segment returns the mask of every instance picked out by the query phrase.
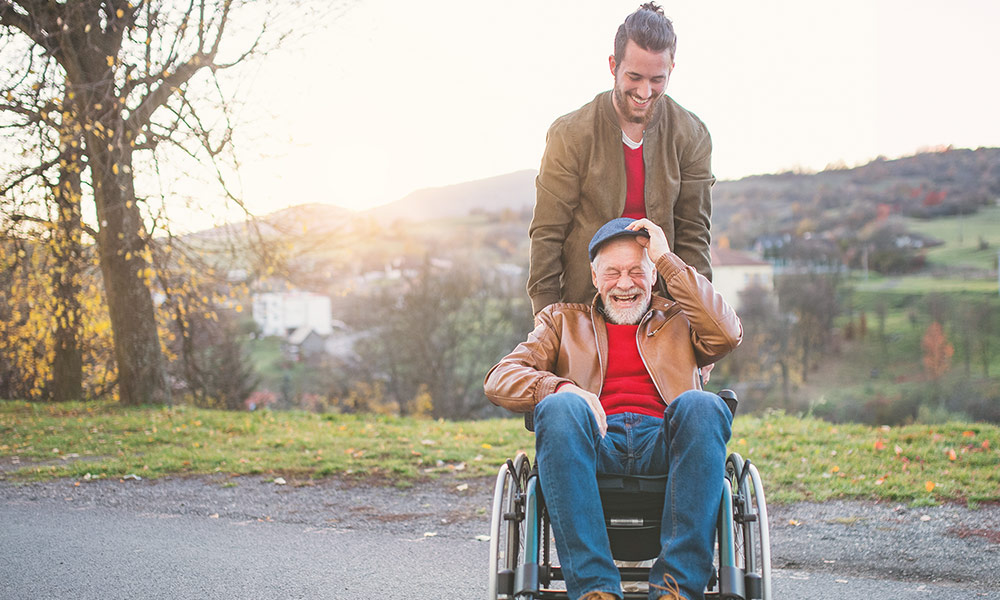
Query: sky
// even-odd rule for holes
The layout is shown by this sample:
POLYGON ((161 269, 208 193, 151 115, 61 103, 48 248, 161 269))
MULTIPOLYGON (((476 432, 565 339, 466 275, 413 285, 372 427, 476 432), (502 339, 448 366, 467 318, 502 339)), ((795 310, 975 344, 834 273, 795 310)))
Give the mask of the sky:
MULTIPOLYGON (((538 167, 548 126, 557 117, 579 107, 614 84, 607 64, 618 25, 639 5, 639 0, 509 0, 505 2, 357 0, 323 21, 314 32, 273 53, 252 72, 246 110, 254 126, 238 149, 243 166, 240 183, 249 208, 260 214, 303 203, 330 203, 358 210, 394 201, 417 189, 454 184, 538 167)), ((714 138, 713 169, 719 180, 798 169, 821 170, 827 166, 863 164, 880 155, 893 158, 936 147, 1000 146, 1000 80, 998 76, 1000 1, 844 0, 835 3, 765 0, 662 1, 679 37, 676 64, 666 93, 704 120, 714 138)))

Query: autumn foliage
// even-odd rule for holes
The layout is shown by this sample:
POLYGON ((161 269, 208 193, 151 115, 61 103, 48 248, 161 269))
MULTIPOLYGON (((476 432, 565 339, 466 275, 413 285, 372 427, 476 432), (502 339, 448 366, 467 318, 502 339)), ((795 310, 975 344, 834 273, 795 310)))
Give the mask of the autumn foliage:
POLYGON ((927 376, 934 381, 938 381, 949 371, 954 351, 953 345, 949 343, 944 334, 943 329, 939 322, 935 321, 927 328, 922 340, 923 355, 923 363, 927 376))

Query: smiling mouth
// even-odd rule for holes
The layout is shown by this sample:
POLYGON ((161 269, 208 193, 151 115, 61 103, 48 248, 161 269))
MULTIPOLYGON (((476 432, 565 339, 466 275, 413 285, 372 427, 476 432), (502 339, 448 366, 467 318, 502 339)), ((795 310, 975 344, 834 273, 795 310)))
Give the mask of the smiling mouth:
POLYGON ((639 294, 633 294, 631 295, 612 295, 611 298, 617 303, 626 304, 630 304, 634 302, 639 299, 639 294))
POLYGON ((629 97, 634 104, 640 107, 646 107, 650 102, 652 98, 649 98, 642 100, 637 97, 633 95, 629 95, 629 97))

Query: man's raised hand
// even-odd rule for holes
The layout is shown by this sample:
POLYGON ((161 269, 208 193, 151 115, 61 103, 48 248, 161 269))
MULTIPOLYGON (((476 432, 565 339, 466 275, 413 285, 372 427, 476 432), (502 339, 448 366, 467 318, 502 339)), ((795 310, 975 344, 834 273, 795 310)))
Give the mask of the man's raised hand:
POLYGON ((669 246, 664 232, 660 227, 648 219, 644 218, 635 221, 626 226, 626 230, 637 231, 644 229, 649 235, 648 239, 642 236, 636 236, 636 241, 647 249, 647 253, 650 259, 655 263, 661 256, 670 251, 669 246))

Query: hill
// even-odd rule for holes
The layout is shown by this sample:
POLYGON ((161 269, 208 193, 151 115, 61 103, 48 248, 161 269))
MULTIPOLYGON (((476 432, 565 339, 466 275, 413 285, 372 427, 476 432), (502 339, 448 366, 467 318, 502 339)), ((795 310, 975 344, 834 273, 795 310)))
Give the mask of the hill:
POLYGON ((517 212, 531 208, 534 202, 534 182, 536 170, 523 170, 512 173, 479 180, 440 187, 418 190, 394 202, 365 211, 362 215, 416 221, 448 218, 484 212, 502 212, 506 210, 517 212))

